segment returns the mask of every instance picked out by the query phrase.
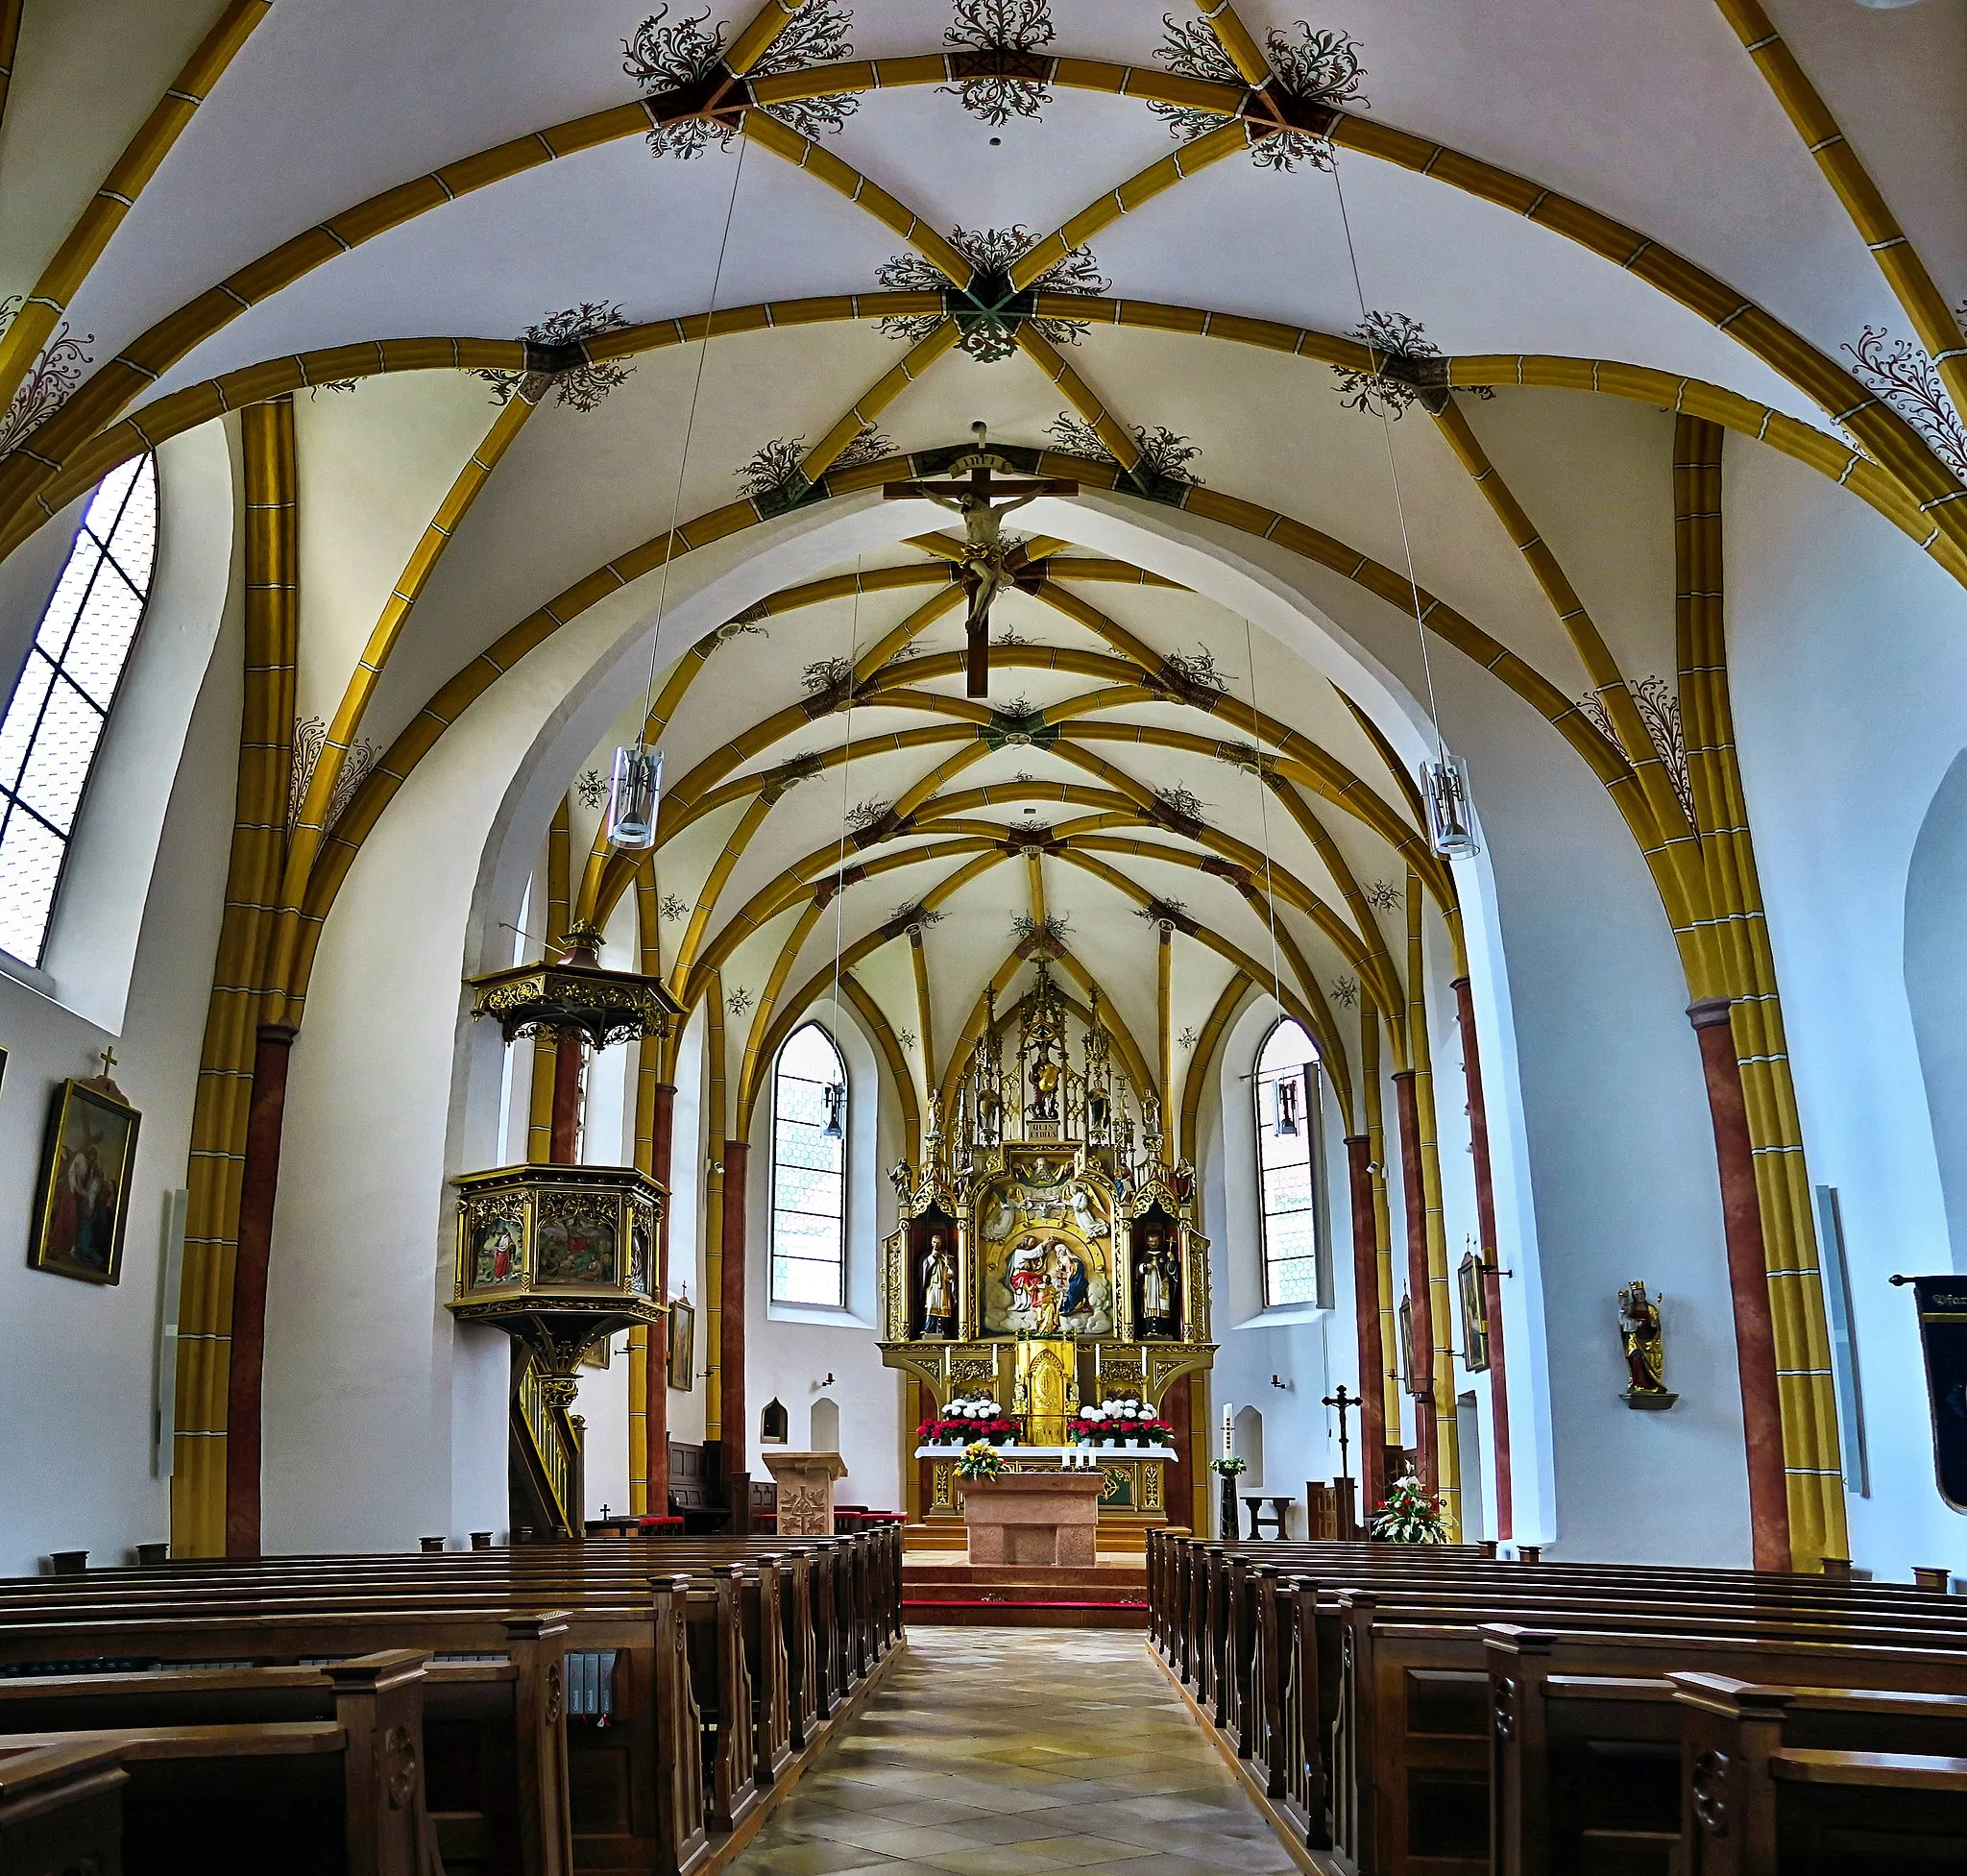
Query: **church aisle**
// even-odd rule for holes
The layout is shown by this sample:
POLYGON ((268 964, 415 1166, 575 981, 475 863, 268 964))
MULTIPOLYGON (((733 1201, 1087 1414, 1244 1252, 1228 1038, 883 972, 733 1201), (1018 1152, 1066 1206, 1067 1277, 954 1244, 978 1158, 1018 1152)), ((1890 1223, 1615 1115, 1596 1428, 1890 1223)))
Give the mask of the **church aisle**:
POLYGON ((906 1651, 867 1707, 730 1867, 734 1876, 846 1876, 852 1872, 937 1872, 941 1876, 1003 1876, 1081 1867, 1125 1876, 1213 1876, 1214 1872, 1285 1873, 1297 1867, 1133 1636, 1072 1630, 965 1630, 913 1628, 906 1651))

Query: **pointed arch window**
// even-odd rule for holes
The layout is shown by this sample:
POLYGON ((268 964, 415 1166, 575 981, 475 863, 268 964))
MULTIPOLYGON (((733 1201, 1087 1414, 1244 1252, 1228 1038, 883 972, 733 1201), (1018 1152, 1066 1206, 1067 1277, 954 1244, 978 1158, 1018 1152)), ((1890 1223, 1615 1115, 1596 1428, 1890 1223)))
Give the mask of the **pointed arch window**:
POLYGON ((1321 1297, 1316 1148, 1318 1050, 1299 1023, 1286 1017, 1273 1028, 1259 1054, 1253 1084, 1264 1306, 1316 1303, 1321 1297))
POLYGON ((30 964, 39 965, 74 825, 149 597, 158 548, 158 499, 155 459, 148 454, 117 468, 99 485, 89 502, 0 723, 0 948, 30 964))
POLYGON ((770 1296, 772 1303, 841 1307, 846 1303, 845 1272, 847 1081, 844 1061, 829 1035, 814 1022, 796 1030, 781 1049, 774 1074, 771 1180, 770 1296))

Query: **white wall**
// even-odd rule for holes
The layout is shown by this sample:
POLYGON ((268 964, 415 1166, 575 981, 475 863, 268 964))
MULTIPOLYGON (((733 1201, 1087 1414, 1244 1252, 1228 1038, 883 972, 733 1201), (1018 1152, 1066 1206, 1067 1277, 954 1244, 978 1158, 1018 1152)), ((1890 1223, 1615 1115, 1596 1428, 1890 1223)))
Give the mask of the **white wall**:
MULTIPOLYGON (((230 846, 243 684, 243 642, 237 591, 227 587, 235 546, 230 499, 207 484, 214 451, 223 469, 226 442, 216 431, 201 433, 199 451, 167 451, 162 467, 162 545, 154 604, 172 624, 162 646, 183 663, 166 675, 189 719, 174 775, 116 767, 117 726, 113 724, 77 841, 94 841, 118 801, 146 797, 157 805, 155 865, 145 853, 134 887, 141 924, 127 929, 135 959, 120 1028, 112 1033, 15 982, 0 976, 0 1045, 10 1050, 0 1103, 0 1573, 33 1572, 50 1549, 88 1547, 96 1564, 125 1563, 130 1546, 169 1536, 169 1480, 152 1473, 152 1409, 165 1194, 185 1185, 191 1117, 230 846), (121 1283, 109 1288, 33 1271, 26 1267, 44 1132, 58 1083, 101 1072, 98 1051, 114 1043, 116 1081, 143 1116, 129 1199, 121 1283), (198 506, 186 510, 173 459, 188 459, 202 491, 198 506), (193 595, 209 610, 201 622, 190 618, 193 595)), ((36 615, 46 593, 7 596, 10 630, 21 606, 36 615)), ((104 960, 112 972, 132 968, 127 956, 104 960)))
POLYGON ((894 1227, 895 1196, 880 1170, 903 1155, 897 1102, 874 1047, 852 1010, 828 998, 817 999, 809 1013, 830 1033, 846 1062, 849 1088, 848 1128, 847 1308, 838 1313, 770 1304, 769 1296, 771 1101, 768 1075, 751 1119, 747 1200, 747 1450, 754 1479, 768 1477, 758 1437, 761 1412, 775 1397, 789 1409, 790 1441, 805 1436, 814 1401, 825 1396, 839 1408, 839 1450, 849 1471, 836 1489, 838 1501, 898 1511, 902 1506, 902 1445, 905 1377, 883 1365, 877 1342, 882 1319, 879 1270, 881 1241, 894 1227))
POLYGON ((1961 928, 1945 929, 1957 902, 1958 783, 1949 781, 1967 736, 1967 595, 1888 524, 1799 465, 1730 438, 1725 458, 1728 634, 1736 725, 1811 1180, 1839 1188, 1872 1469, 1872 1497, 1847 1498, 1853 1561, 1904 1581, 1913 1563, 1967 1568, 1967 1526, 1939 1500, 1932 1479, 1930 1422, 1910 1292, 1888 1286, 1889 1274, 1967 1269, 1967 1243, 1950 1230, 1947 1176, 1958 1177, 1959 1040, 1945 1034, 1961 928))
MULTIPOLYGON (((1505 1323, 1535 1330, 1512 1285, 1538 1283, 1547 1347, 1554 1513, 1538 1487, 1536 1453, 1513 1440, 1519 1540, 1549 1543, 1557 1557, 1747 1565, 1749 1557, 1745 1464, 1715 1157, 1697 1045, 1684 1011, 1689 997, 1659 898, 1625 823, 1578 758, 1525 706, 1456 659, 1436 668, 1451 739, 1469 757, 1514 1018, 1514 1053, 1534 1215, 1535 1262, 1504 1233, 1505 1323), (1615 1292, 1636 1277, 1663 1297, 1668 1384, 1683 1396, 1670 1412, 1639 1413, 1626 1407, 1615 1292), (1635 1513, 1634 1480, 1674 1479, 1671 1517, 1635 1513)), ((1459 1043, 1440 1025, 1433 1034, 1446 1181, 1450 1116, 1460 1116, 1459 1043)), ((1486 1092, 1493 1114, 1509 1057, 1499 1048, 1485 1057, 1486 1092)), ((1459 1263, 1465 1225, 1450 1220, 1450 1265, 1459 1263)), ((1485 1416, 1487 1381, 1474 1388, 1485 1416)))

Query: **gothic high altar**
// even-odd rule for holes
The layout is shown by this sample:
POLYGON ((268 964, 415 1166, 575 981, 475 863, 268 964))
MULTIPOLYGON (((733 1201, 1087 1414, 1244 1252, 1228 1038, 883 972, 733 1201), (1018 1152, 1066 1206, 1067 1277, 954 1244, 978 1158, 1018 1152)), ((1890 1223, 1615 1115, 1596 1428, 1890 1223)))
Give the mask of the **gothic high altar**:
MULTIPOLYGON (((1172 1446, 1102 1445, 1094 1455, 1105 1475, 1100 1504, 1102 1546, 1137 1543, 1148 1526, 1192 1523, 1194 1413, 1189 1380, 1212 1365, 1207 1240, 1193 1228, 1194 1169, 1174 1159, 1158 1096, 1116 1061, 1096 989, 1083 1007, 1060 990, 1041 956, 1035 985, 1003 1018, 987 995, 983 1030, 925 1144, 925 1165, 893 1168, 901 1223, 886 1243, 884 1361, 911 1377, 910 1424, 935 1417, 955 1401, 994 1401, 1017 1430, 1000 1450, 1007 1471, 1058 1470, 1071 1461, 1075 1419, 1107 1400, 1135 1399, 1174 1426, 1172 1446)), ((910 1520, 961 1546, 956 1452, 922 1450, 907 1479, 910 1520)))

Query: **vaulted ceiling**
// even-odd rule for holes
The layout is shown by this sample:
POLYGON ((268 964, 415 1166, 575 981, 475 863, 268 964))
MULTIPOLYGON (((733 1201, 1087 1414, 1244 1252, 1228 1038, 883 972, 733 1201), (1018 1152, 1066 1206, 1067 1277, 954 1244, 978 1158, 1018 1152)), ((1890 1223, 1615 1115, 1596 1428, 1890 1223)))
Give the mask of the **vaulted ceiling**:
MULTIPOLYGON (((0 551, 17 549, 121 457, 262 398, 293 395, 301 537, 300 712, 329 726, 304 827, 341 827, 288 885, 321 910, 408 763, 527 649, 626 582, 657 621, 667 555, 917 475, 986 423, 993 445, 1093 493, 1027 509, 1017 589, 998 602, 988 704, 964 698, 947 516, 891 504, 888 535, 817 582, 767 594, 714 639, 658 646, 655 714, 668 763, 662 848, 640 894, 661 962, 692 1001, 716 995, 759 1060, 839 967, 925 1105, 946 1084, 984 995, 1047 949, 1081 991, 1098 980, 1143 1078, 1171 1084, 1247 982, 1275 990, 1344 1065, 1375 1006, 1399 1055, 1414 905, 1452 913, 1453 885, 1422 841, 1402 728, 1348 688, 1344 661, 1282 639, 1115 546, 1114 514, 1157 515, 1296 557, 1314 603, 1425 706, 1410 567, 1436 659, 1469 663, 1576 750, 1578 786, 1656 787, 1615 701, 1675 670, 1674 416, 1697 414, 1836 480, 1958 575, 1967 566, 1957 430, 1892 385, 1891 347, 1917 338, 1952 389, 1967 383, 1955 305, 1967 288, 1962 15, 1955 0, 1882 12, 1830 0, 1671 0, 1640 8, 1506 0, 1476 10, 1172 0, 773 0, 663 12, 546 5, 0 0, 0 293, 23 302, 1 344, 0 551)), ((568 778, 576 910, 632 902, 633 868, 598 853, 578 779, 607 745, 568 778)), ((640 686, 619 697, 619 738, 643 726, 640 686)))

